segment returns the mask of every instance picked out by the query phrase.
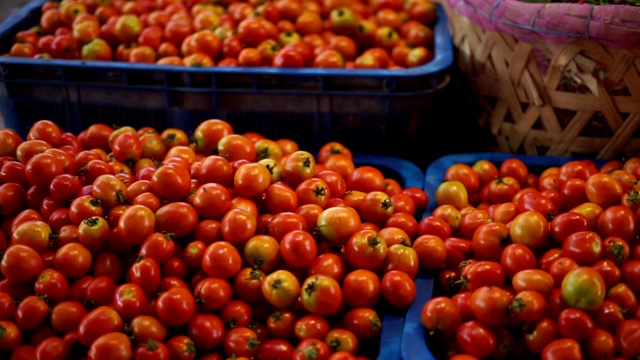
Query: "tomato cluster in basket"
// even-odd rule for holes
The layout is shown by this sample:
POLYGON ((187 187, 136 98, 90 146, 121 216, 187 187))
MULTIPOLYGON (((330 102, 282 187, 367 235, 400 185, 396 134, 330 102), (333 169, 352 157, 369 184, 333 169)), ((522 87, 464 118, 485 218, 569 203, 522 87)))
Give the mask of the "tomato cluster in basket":
POLYGON ((252 0, 247 1, 225 0, 216 2, 192 0, 107 0, 65 0, 44 3, 39 26, 18 33, 8 55, 24 57, 96 60, 111 60, 195 67, 228 66, 249 66, 398 69, 422 65, 433 59, 434 32, 432 28, 436 19, 436 6, 428 0, 276 0, 272 1, 252 0))
POLYGON ((497 165, 483 159, 471 165, 460 163, 450 166, 435 193, 437 208, 423 221, 432 249, 428 266, 437 272, 437 294, 422 307, 421 319, 429 335, 427 341, 438 356, 459 360, 490 358, 595 359, 634 358, 640 356, 640 312, 637 297, 640 293, 640 243, 638 237, 640 206, 640 158, 608 162, 599 169, 593 161, 569 161, 560 166, 547 168, 538 175, 531 174, 522 160, 511 158, 497 165))
POLYGON ((350 150, 338 143, 327 143, 315 157, 288 139, 269 140, 256 133, 235 134, 229 122, 213 119, 201 122, 190 139, 184 131, 172 128, 159 132, 151 128, 113 127, 96 123, 78 135, 63 132, 55 123, 43 119, 32 126, 25 142, 11 129, 0 129, 0 202, 1 216, 0 248, 3 252, 0 268, 0 350, 14 359, 58 359, 87 357, 91 359, 247 359, 356 359, 369 352, 359 345, 379 336, 382 325, 380 309, 409 307, 416 295, 414 280, 419 268, 418 253, 410 246, 419 229, 414 214, 427 206, 427 195, 421 188, 404 188, 372 166, 355 166, 350 150))

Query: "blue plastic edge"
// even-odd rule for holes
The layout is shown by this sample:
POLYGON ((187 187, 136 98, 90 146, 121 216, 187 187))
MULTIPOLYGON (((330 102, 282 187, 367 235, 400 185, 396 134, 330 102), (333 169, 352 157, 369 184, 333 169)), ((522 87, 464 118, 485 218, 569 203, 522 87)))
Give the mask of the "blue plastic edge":
MULTIPOLYGON (((437 19, 434 29, 435 36, 434 49, 434 59, 425 65, 409 69, 397 70, 341 69, 321 69, 315 68, 285 69, 266 67, 229 67, 191 68, 172 66, 164 66, 115 62, 48 59, 31 59, 0 56, 0 64, 13 64, 76 68, 80 67, 84 69, 88 68, 122 70, 142 70, 189 73, 230 74, 281 75, 376 77, 387 77, 391 78, 410 77, 433 74, 447 69, 453 62, 453 46, 446 16, 441 5, 437 3, 437 19)), ((48 0, 33 0, 8 18, 0 24, 0 38, 8 37, 14 30, 16 26, 33 11, 37 9, 48 0)))
MULTIPOLYGON (((423 188, 424 174, 418 166, 409 161, 394 157, 382 155, 354 154, 352 159, 357 166, 365 165, 374 166, 380 169, 389 170, 395 173, 399 176, 398 180, 404 188, 411 187, 423 188)), ((402 333, 405 326, 405 316, 401 314, 394 314, 386 313, 382 315, 382 324, 383 322, 378 360, 401 360, 402 333)))
MULTIPOLYGON (((435 202, 435 192, 439 184, 443 181, 446 170, 451 166, 457 163, 463 163, 471 166, 479 160, 488 160, 499 166, 502 162, 510 158, 519 159, 529 167, 545 167, 560 166, 567 162, 579 159, 569 157, 524 155, 489 152, 482 152, 478 153, 471 153, 451 154, 438 158, 428 166, 425 174, 424 189, 430 200, 422 218, 429 216, 437 206, 435 202)), ((421 312, 425 303, 433 297, 435 278, 419 275, 416 280, 417 290, 416 299, 408 309, 402 334, 401 354, 403 360, 437 360, 425 343, 426 333, 421 321, 421 312)), ((599 167, 607 161, 595 160, 599 167)))

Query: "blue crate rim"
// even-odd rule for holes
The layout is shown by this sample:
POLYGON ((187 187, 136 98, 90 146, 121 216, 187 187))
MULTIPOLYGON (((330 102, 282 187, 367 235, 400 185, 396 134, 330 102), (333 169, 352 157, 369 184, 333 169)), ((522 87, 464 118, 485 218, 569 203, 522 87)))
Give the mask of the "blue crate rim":
MULTIPOLYGON (((499 166, 501 162, 513 157, 524 162, 528 166, 560 166, 570 161, 581 160, 580 158, 557 156, 544 156, 513 154, 494 152, 479 152, 477 153, 462 153, 445 155, 432 162, 425 171, 424 189, 430 199, 430 203, 424 213, 423 218, 429 216, 436 207, 435 200, 435 190, 442 181, 447 168, 457 163, 463 163, 471 165, 480 160, 487 160, 499 166)), ((417 291, 415 300, 408 310, 402 334, 401 354, 404 360, 422 359, 427 360, 437 360, 425 343, 426 333, 420 319, 422 308, 427 301, 432 298, 435 287, 435 278, 420 275, 416 280, 417 291)), ((606 160, 593 160, 600 166, 607 162, 606 160)))
MULTIPOLYGON (((126 63, 120 62, 44 59, 19 58, 4 56, 0 56, 0 65, 35 65, 44 67, 91 68, 106 70, 122 70, 161 71, 181 73, 228 74, 232 75, 239 74, 294 76, 323 76, 327 77, 336 76, 391 78, 405 78, 435 74, 443 71, 450 67, 453 62, 453 48, 450 31, 444 11, 441 5, 437 3, 437 21, 434 27, 435 38, 434 49, 434 59, 428 63, 418 67, 400 70, 375 69, 321 69, 315 68, 283 69, 268 67, 225 67, 195 68, 126 63)), ((0 38, 6 37, 14 31, 19 22, 41 7, 48 0, 33 0, 0 24, 0 38)), ((3 71, 0 66, 0 76, 3 71)))

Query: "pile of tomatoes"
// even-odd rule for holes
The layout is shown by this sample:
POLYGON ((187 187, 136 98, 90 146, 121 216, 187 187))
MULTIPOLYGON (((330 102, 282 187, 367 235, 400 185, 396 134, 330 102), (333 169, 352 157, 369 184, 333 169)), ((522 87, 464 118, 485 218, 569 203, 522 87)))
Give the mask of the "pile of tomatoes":
POLYGON ((181 129, 118 128, 96 123, 78 135, 62 131, 55 123, 43 119, 32 126, 25 141, 10 129, 0 130, 0 247, 3 253, 0 265, 0 351, 13 359, 54 359, 77 358, 100 359, 354 359, 370 350, 359 345, 375 342, 382 328, 380 309, 409 307, 415 296, 415 281, 422 249, 411 247, 420 227, 413 214, 426 207, 428 199, 423 189, 402 187, 372 166, 355 166, 350 150, 336 142, 325 144, 315 157, 288 139, 269 140, 256 133, 235 134, 229 123, 212 118, 201 123, 190 138, 181 129))
POLYGON ((438 207, 422 222, 433 248, 428 266, 437 272, 438 294, 423 306, 421 319, 432 341, 451 346, 431 344, 431 349, 440 351, 440 356, 457 360, 486 358, 503 359, 535 357, 550 360, 634 358, 640 356, 640 310, 637 299, 640 294, 640 243, 638 237, 640 210, 640 158, 608 162, 599 169, 593 161, 571 161, 556 167, 549 167, 537 175, 530 173, 522 160, 511 158, 497 166, 485 159, 472 164, 454 164, 447 169, 444 182, 438 186, 435 195, 438 207))
POLYGON ((246 1, 226 0, 213 2, 206 0, 64 0, 60 3, 51 1, 43 4, 40 25, 18 33, 8 55, 22 57, 97 60, 111 60, 195 67, 228 66, 316 67, 323 68, 372 68, 399 69, 423 65, 433 59, 434 32, 432 28, 436 18, 436 7, 428 0, 250 0, 246 1))

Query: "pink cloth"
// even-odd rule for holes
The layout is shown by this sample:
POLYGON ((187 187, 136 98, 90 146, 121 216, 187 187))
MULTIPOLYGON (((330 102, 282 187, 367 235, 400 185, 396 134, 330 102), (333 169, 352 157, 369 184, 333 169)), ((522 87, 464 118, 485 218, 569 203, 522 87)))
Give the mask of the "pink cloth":
POLYGON ((517 0, 446 0, 451 8, 458 14, 466 17, 484 29, 510 34, 516 39, 532 43, 539 41, 561 44, 571 42, 577 38, 590 39, 608 47, 623 48, 640 48, 640 7, 620 5, 594 6, 588 4, 566 3, 555 3, 547 4, 522 2, 517 0))

